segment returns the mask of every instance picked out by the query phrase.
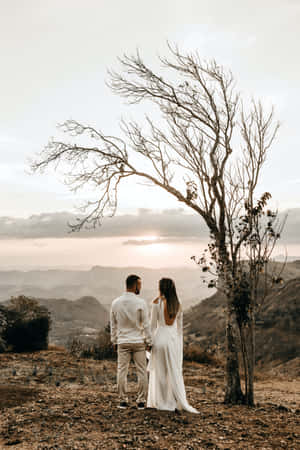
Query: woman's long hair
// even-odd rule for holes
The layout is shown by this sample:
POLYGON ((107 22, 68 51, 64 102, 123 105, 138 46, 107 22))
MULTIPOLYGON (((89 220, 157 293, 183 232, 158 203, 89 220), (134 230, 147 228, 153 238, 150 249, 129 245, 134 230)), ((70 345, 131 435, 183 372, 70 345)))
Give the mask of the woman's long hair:
POLYGON ((177 296, 175 284, 172 279, 166 278, 162 278, 159 282, 159 289, 161 294, 166 298, 167 302, 167 309, 168 315, 171 319, 175 317, 179 309, 180 303, 177 296))

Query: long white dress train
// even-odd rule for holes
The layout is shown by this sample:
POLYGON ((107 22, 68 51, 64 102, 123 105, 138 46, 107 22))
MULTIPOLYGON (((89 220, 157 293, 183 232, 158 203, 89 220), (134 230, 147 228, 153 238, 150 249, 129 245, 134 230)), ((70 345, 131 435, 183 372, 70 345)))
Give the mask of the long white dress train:
POLYGON ((153 344, 147 369, 149 372, 149 382, 147 403, 147 407, 151 407, 157 409, 174 411, 175 409, 188 411, 194 413, 200 413, 187 402, 182 370, 183 354, 183 333, 182 329, 183 315, 181 304, 173 325, 167 325, 164 316, 164 305, 163 300, 159 297, 159 303, 152 303, 151 320, 151 328, 153 339, 153 344))

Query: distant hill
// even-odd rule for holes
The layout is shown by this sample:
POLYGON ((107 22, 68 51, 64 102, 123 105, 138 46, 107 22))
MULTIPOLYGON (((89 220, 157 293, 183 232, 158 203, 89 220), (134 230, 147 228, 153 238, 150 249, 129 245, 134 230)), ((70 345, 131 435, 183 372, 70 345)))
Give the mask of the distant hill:
MULTIPOLYGON (((203 282, 203 275, 200 270, 180 268, 164 269, 153 269, 138 267, 117 268, 96 266, 89 270, 44 270, 23 272, 19 271, 0 271, 0 301, 8 300, 10 296, 23 295, 32 296, 36 298, 51 311, 53 319, 50 341, 64 346, 70 334, 88 335, 101 328, 107 323, 109 310, 112 300, 123 292, 125 279, 128 274, 136 273, 142 277, 143 284, 141 294, 149 303, 157 294, 158 280, 163 276, 171 277, 175 280, 179 296, 186 312, 185 316, 186 332, 190 339, 200 341, 204 346, 224 342, 224 313, 225 299, 218 293, 208 288, 203 282)), ((266 300, 258 321, 262 325, 257 325, 257 357, 259 362, 264 356, 264 362, 284 359, 284 354, 291 358, 296 351, 294 344, 298 342, 299 328, 299 302, 300 290, 296 282, 300 280, 300 259, 286 264, 283 276, 286 281, 284 286, 273 291, 266 300)), ((281 267, 281 262, 271 262, 277 269, 281 267)))
MULTIPOLYGON (((300 277, 288 281, 285 285, 268 296, 262 307, 261 311, 258 317, 258 322, 256 343, 257 351, 257 357, 260 362, 268 363, 272 361, 285 362, 300 356, 300 277)), ((300 374, 300 366, 299 368, 299 376, 300 374)))
MULTIPOLYGON (((296 259, 296 260, 289 262, 286 263, 283 272, 283 278, 287 281, 295 278, 300 277, 300 259, 296 259)), ((270 268, 273 267, 277 270, 282 266, 282 262, 275 261, 271 261, 269 264, 270 268)))
MULTIPOLYGON (((256 357, 259 364, 265 366, 271 364, 276 364, 285 363, 294 359, 300 356, 300 277, 287 281, 282 287, 274 288, 266 298, 256 320, 256 357)), ((194 341, 198 341, 203 347, 209 347, 215 344, 221 344, 224 348, 225 340, 225 298, 221 293, 216 293, 193 307, 185 313, 184 320, 187 339, 194 341)), ((300 366, 298 370, 300 376, 300 366)))
POLYGON ((149 303, 157 296, 158 282, 161 277, 172 277, 176 283, 178 293, 184 307, 187 308, 208 296, 211 292, 203 282, 202 273, 196 267, 192 269, 180 268, 170 268, 154 269, 139 267, 131 267, 119 268, 95 266, 89 270, 44 270, 22 271, 0 271, 0 301, 4 301, 12 296, 25 295, 40 298, 66 298, 70 300, 74 300, 81 296, 95 296, 108 310, 113 299, 120 295, 124 291, 126 278, 130 273, 135 273, 142 277, 143 284, 141 294, 149 303))
MULTIPOLYGON (((95 266, 88 270, 57 270, 59 269, 20 271, 15 270, 5 271, 0 271, 0 302, 6 300, 12 296, 23 295, 32 296, 38 298, 63 298, 74 300, 80 297, 89 296, 97 298, 103 306, 109 309, 112 300, 123 292, 126 278, 130 273, 135 273, 141 276, 143 283, 141 295, 149 302, 156 297, 158 289, 158 282, 161 277, 170 277, 174 279, 180 299, 185 310, 198 303, 214 292, 207 288, 207 284, 203 282, 204 278, 210 278, 209 274, 205 274, 196 268, 167 268, 155 269, 140 267, 127 267, 119 268, 111 267, 95 266)), ((300 276, 300 259, 286 264, 283 275, 286 281, 300 276)), ((279 270, 282 263, 274 261, 269 264, 279 270)))
MULTIPOLYGON (((72 335, 80 336, 84 340, 90 336, 93 337, 106 325, 109 319, 109 313, 99 302, 95 297, 82 297, 74 301, 71 301, 63 298, 53 299, 37 299, 40 304, 46 306, 51 314, 52 323, 49 335, 49 342, 53 344, 65 346, 72 335)), ((7 302, 3 302, 4 306, 7 302)))

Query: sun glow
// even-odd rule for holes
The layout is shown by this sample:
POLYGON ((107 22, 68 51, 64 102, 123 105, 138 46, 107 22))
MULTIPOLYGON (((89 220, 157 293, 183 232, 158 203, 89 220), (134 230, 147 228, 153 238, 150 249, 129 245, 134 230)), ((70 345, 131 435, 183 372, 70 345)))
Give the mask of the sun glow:
POLYGON ((141 243, 145 241, 145 243, 149 244, 156 243, 159 241, 159 237, 155 235, 148 235, 146 236, 141 236, 136 238, 137 241, 141 242, 141 243))
POLYGON ((155 235, 141 236, 135 239, 139 244, 135 246, 135 252, 140 258, 144 258, 149 261, 149 260, 153 259, 155 260, 170 251, 170 247, 168 243, 164 242, 161 238, 155 235))

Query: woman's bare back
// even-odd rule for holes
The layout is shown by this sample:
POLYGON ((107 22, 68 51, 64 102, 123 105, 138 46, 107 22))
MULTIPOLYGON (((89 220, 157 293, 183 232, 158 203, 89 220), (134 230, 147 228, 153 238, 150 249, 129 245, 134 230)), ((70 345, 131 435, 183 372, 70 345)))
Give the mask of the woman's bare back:
POLYGON ((168 313, 167 306, 167 302, 165 298, 166 297, 161 297, 163 301, 164 305, 164 317, 166 325, 172 326, 176 318, 177 314, 173 317, 171 318, 168 313))

